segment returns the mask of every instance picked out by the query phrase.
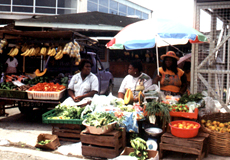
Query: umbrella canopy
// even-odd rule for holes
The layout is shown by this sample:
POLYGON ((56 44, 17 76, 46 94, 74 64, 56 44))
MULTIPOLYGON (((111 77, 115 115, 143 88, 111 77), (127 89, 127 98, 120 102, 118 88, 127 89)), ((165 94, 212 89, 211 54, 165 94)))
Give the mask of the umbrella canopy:
POLYGON ((201 33, 193 28, 182 24, 178 22, 166 19, 146 19, 148 20, 144 20, 133 23, 129 25, 124 28, 110 41, 106 44, 106 47, 110 49, 123 49, 130 50, 143 49, 147 49, 155 47, 155 46, 160 47, 172 45, 186 44, 189 40, 191 42, 189 43, 194 43, 207 42, 207 40, 206 36, 201 33))
POLYGON ((187 62, 191 62, 191 53, 189 53, 187 54, 182 57, 180 57, 180 58, 177 62, 178 67, 182 69, 183 69, 184 63, 187 62))

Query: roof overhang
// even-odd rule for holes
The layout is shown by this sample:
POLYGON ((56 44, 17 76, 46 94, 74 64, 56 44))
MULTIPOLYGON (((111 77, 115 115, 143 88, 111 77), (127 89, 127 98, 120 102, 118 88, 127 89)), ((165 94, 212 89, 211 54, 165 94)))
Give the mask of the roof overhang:
POLYGON ((119 26, 115 26, 100 24, 96 25, 76 24, 70 23, 72 24, 64 23, 49 23, 33 22, 17 21, 15 21, 15 26, 19 26, 36 27, 34 26, 39 27, 56 28, 66 29, 83 30, 90 30, 107 31, 119 31, 124 28, 119 26))

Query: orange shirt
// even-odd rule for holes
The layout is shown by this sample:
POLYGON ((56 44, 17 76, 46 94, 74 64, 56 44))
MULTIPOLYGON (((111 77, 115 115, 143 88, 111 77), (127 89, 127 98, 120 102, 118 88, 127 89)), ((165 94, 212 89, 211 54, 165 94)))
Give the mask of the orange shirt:
POLYGON ((181 79, 181 78, 184 73, 184 71, 178 68, 177 69, 178 72, 176 76, 175 73, 170 70, 169 71, 167 68, 165 72, 161 66, 159 69, 160 74, 161 72, 161 78, 162 76, 160 83, 160 88, 161 90, 175 92, 175 93, 179 92, 182 84, 181 79))

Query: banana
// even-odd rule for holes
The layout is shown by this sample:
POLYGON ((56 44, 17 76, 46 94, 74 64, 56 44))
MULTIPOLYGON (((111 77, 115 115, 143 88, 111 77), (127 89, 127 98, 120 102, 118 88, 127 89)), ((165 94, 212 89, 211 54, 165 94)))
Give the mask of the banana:
POLYGON ((36 54, 35 49, 33 46, 30 50, 29 56, 35 56, 35 52, 36 54))
POLYGON ((57 49, 53 48, 50 56, 55 56, 56 54, 56 50, 57 49))
POLYGON ((7 55, 11 55, 11 54, 14 50, 14 49, 13 47, 7 55))
POLYGON ((12 55, 13 57, 17 55, 19 53, 19 49, 17 48, 14 49, 14 54, 12 55))
POLYGON ((25 52, 21 54, 21 56, 25 56, 30 50, 28 47, 25 52))
POLYGON ((49 47, 47 55, 50 56, 50 55, 52 51, 51 47, 49 47))
POLYGON ((46 53, 47 51, 46 47, 42 47, 40 53, 42 54, 40 55, 46 56, 46 53))
POLYGON ((39 56, 40 54, 40 49, 41 51, 40 47, 36 47, 35 52, 35 56, 39 56))
POLYGON ((62 50, 59 50, 59 51, 55 56, 54 58, 57 60, 61 59, 63 57, 63 53, 62 50))

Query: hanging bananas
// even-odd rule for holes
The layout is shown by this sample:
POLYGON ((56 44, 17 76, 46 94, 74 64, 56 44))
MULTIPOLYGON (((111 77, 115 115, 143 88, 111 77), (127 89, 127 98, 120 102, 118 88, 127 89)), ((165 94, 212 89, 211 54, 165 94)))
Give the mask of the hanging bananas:
POLYGON ((40 54, 44 56, 46 56, 47 49, 45 48, 47 47, 42 47, 40 51, 40 54))
POLYGON ((16 46, 14 49, 13 47, 7 55, 11 56, 12 57, 16 56, 19 52, 19 50, 16 46))
POLYGON ((64 50, 60 49, 54 58, 56 59, 54 60, 58 60, 62 58, 63 56, 63 51, 64 50))

